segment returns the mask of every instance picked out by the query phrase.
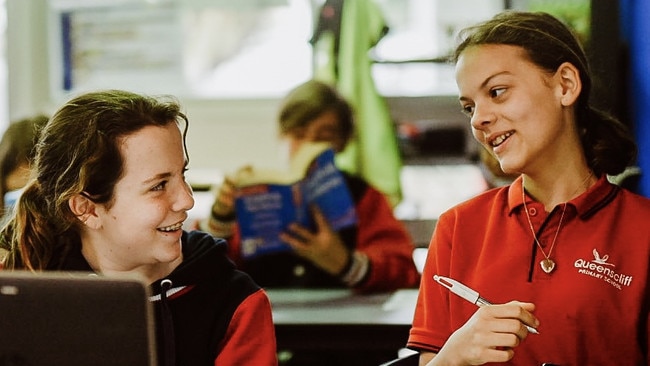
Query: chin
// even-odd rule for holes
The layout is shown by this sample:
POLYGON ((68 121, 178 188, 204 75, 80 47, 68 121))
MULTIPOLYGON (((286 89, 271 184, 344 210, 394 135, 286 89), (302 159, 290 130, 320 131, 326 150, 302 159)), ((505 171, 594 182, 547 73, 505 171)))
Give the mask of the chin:
POLYGON ((510 176, 514 176, 519 175, 519 172, 517 170, 513 169, 501 168, 502 172, 503 170, 503 175, 510 176))
POLYGON ((499 160, 499 165, 501 170, 502 170, 505 175, 518 175, 520 171, 519 166, 518 164, 514 164, 511 162, 506 161, 508 160, 499 160))
POLYGON ((172 261, 178 258, 182 253, 182 247, 181 242, 179 237, 179 240, 174 242, 170 245, 168 244, 164 247, 164 251, 161 256, 162 257, 166 258, 168 262, 172 261))
POLYGON ((171 263, 177 260, 182 257, 182 253, 180 249, 177 251, 173 251, 169 250, 156 256, 159 262, 162 263, 171 263))

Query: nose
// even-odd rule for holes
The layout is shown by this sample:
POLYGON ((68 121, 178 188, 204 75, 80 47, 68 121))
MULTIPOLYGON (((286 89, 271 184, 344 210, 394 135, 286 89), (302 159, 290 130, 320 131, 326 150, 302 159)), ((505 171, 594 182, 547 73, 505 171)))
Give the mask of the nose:
POLYGON ((494 112, 485 105, 479 106, 477 103, 474 107, 474 110, 470 122, 473 128, 477 130, 482 130, 487 126, 493 123, 495 119, 494 112))
POLYGON ((177 191, 176 197, 173 203, 173 211, 188 211, 193 208, 195 202, 193 196, 193 192, 191 187, 188 182, 183 182, 180 187, 177 191))

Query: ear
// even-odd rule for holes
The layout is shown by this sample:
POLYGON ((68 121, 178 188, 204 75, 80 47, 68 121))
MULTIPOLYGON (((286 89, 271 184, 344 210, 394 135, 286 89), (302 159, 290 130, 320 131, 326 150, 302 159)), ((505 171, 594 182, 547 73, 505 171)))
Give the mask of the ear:
POLYGON ((561 88, 561 93, 560 100, 562 105, 566 107, 573 105, 580 95, 582 88, 582 83, 579 71, 574 65, 568 62, 565 62, 559 66, 556 72, 556 75, 559 79, 559 84, 561 88))
POLYGON ((101 221, 97 213, 97 204, 82 194, 76 194, 68 200, 69 207, 72 212, 84 225, 94 229, 101 227, 101 221))

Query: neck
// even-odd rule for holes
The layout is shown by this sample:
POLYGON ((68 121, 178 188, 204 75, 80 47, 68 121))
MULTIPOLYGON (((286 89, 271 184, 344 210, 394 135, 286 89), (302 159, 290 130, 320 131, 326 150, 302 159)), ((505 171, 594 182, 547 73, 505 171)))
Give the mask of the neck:
POLYGON ((522 179, 523 189, 533 198, 544 205, 546 211, 549 212, 556 206, 569 201, 587 191, 597 180, 592 170, 588 169, 581 174, 573 174, 563 179, 559 179, 556 177, 551 177, 545 181, 545 180, 523 174, 522 179))

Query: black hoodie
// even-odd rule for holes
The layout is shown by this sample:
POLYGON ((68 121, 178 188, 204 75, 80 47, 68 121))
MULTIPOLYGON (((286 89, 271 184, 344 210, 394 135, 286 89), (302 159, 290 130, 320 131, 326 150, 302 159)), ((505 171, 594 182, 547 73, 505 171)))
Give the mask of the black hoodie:
MULTIPOLYGON (((169 366, 176 365, 214 365, 220 343, 223 339, 235 311, 245 298, 261 289, 246 274, 235 269, 234 264, 226 257, 226 242, 222 239, 215 239, 211 235, 197 231, 183 232, 182 239, 183 262, 169 275, 151 284, 151 299, 155 311, 156 337, 159 365, 169 366)), ((90 266, 81 254, 80 250, 69 253, 61 269, 65 271, 92 271, 90 266)))

